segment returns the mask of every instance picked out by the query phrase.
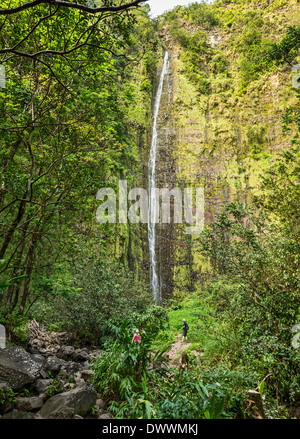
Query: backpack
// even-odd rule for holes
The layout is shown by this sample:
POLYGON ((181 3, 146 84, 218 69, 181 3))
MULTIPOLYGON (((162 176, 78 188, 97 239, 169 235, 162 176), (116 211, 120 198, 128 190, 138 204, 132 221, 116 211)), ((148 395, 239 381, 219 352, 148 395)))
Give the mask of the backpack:
POLYGON ((189 327, 187 323, 186 324, 185 328, 186 326, 186 330, 189 330, 189 327))

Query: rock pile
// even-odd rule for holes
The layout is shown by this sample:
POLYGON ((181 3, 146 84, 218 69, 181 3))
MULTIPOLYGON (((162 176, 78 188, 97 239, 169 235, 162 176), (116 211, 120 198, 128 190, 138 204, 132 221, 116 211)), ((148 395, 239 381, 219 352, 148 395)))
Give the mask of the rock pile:
POLYGON ((72 342, 72 334, 51 332, 43 330, 35 320, 28 325, 29 335, 26 350, 18 346, 11 346, 0 350, 0 390, 9 388, 18 393, 14 403, 8 403, 2 410, 2 418, 14 419, 25 418, 48 419, 64 419, 68 418, 79 419, 90 418, 107 419, 111 418, 111 413, 105 413, 105 404, 91 382, 93 373, 90 367, 90 362, 100 356, 102 352, 96 349, 76 348, 70 344, 64 344, 72 342))

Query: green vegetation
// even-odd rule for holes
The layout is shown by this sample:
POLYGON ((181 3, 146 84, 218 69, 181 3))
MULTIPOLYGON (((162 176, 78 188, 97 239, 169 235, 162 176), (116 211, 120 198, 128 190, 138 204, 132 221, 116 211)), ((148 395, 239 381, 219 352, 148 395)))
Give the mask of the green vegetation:
POLYGON ((224 368, 220 367, 214 370, 194 366, 192 370, 180 373, 178 368, 168 368, 163 349, 153 351, 153 333, 148 333, 146 328, 141 343, 133 345, 131 341, 134 328, 133 323, 125 322, 119 327, 114 329, 115 338, 114 343, 109 345, 105 354, 93 365, 95 386, 107 400, 109 408, 117 418, 176 419, 204 419, 231 418, 241 415, 245 398, 245 386, 252 385, 255 381, 255 376, 250 378, 242 375, 238 372, 229 372, 224 368))
POLYGON ((68 282, 58 279, 54 282, 50 279, 43 279, 40 288, 44 288, 44 293, 38 302, 32 306, 31 312, 38 320, 47 322, 52 321, 56 322, 56 327, 52 326, 52 330, 64 330, 75 331, 81 339, 94 344, 101 344, 110 333, 106 322, 122 322, 125 318, 129 318, 134 312, 143 314, 151 302, 148 291, 143 283, 134 279, 133 273, 122 264, 105 255, 100 259, 90 255, 87 260, 79 259, 75 261, 70 273, 71 278, 68 282))
POLYGON ((287 31, 286 35, 280 42, 276 44, 272 44, 272 46, 269 51, 269 58, 272 60, 276 60, 277 63, 284 62, 292 65, 291 62, 294 61, 297 56, 300 43, 300 30, 299 26, 290 26, 287 31))
POLYGON ((49 386, 46 391, 46 398, 48 399, 55 395, 56 395, 65 391, 65 390, 61 384, 60 385, 59 380, 58 378, 54 378, 52 383, 49 386))
MULTIPOLYGON (((0 91, 0 323, 5 325, 9 343, 26 345, 26 325, 33 318, 55 331, 70 331, 77 336, 77 347, 83 345, 101 347, 101 356, 92 363, 94 385, 115 418, 146 419, 244 419, 252 416, 246 391, 255 389, 262 394, 267 418, 289 418, 299 403, 299 351, 292 342, 295 333, 291 329, 300 323, 299 157, 300 135, 300 90, 292 84, 292 66, 300 65, 299 1, 218 0, 211 4, 193 3, 187 7, 178 7, 155 20, 150 19, 148 5, 111 10, 111 5, 123 7, 126 2, 121 0, 100 2, 106 10, 96 14, 86 6, 81 9, 44 3, 7 14, 1 9, 17 7, 19 0, 4 0, 1 5, 0 24, 2 35, 1 62, 6 68, 6 84, 0 91), (146 224, 99 224, 96 219, 98 189, 109 187, 118 192, 118 180, 126 179, 129 187, 146 187, 153 104, 164 49, 171 51, 167 93, 163 94, 158 126, 164 136, 160 141, 157 176, 161 184, 205 186, 205 229, 198 237, 185 234, 182 225, 173 224, 168 229, 160 228, 157 240, 159 266, 165 298, 163 306, 155 306, 149 291, 149 261, 146 224), (188 344, 180 343, 183 317, 189 323, 188 344), (179 367, 182 352, 188 355, 189 367, 179 367), (132 336, 138 327, 142 343, 132 343, 132 336), (167 358, 175 344, 179 346, 173 358, 167 358)), ((11 389, 0 389, 0 414, 14 406, 16 395, 11 389)), ((47 398, 64 391, 57 375, 47 391, 47 398)))
POLYGON ((0 391, 0 414, 4 414, 10 407, 14 406, 16 399, 17 394, 10 388, 1 388, 0 391))
MULTIPOLYGON (((96 223, 97 192, 102 186, 116 188, 120 178, 127 178, 128 185, 141 184, 140 148, 144 148, 151 125, 151 100, 155 85, 160 44, 156 32, 156 24, 148 18, 147 7, 97 15, 96 20, 86 12, 43 5, 1 18, 2 31, 6 36, 2 61, 6 69, 6 87, 0 89, 1 171, 0 198, 1 202, 0 245, 1 262, 0 323, 7 325, 9 339, 23 342, 22 333, 27 321, 35 316, 45 323, 77 330, 79 334, 93 341, 97 340, 99 328, 111 316, 127 316, 134 310, 142 311, 150 302, 149 292, 141 283, 140 267, 135 260, 144 231, 136 227, 96 223), (115 298, 115 307, 107 307, 112 304, 112 293, 115 298), (92 289, 92 284, 98 283, 98 290, 92 289), (137 232, 137 242, 131 238, 137 232), (95 308, 93 300, 97 300, 99 304, 95 308)), ((4 2, 1 7, 12 7, 19 2, 4 2)))

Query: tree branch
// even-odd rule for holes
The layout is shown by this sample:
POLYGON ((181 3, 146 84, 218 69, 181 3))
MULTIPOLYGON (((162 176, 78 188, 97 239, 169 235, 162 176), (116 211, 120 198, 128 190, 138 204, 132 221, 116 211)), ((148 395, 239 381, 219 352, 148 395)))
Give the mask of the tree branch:
POLYGON ((21 12, 21 11, 36 7, 37 6, 43 4, 58 6, 75 9, 92 14, 95 14, 105 12, 119 12, 133 7, 137 7, 148 0, 135 0, 125 4, 117 6, 103 6, 92 8, 85 5, 75 3, 63 0, 33 0, 35 1, 27 2, 20 6, 14 8, 10 8, 0 9, 0 15, 9 15, 21 12))
POLYGON ((58 10, 58 8, 55 8, 57 9, 53 12, 41 18, 33 27, 30 31, 22 40, 18 42, 11 48, 3 50, 2 49, 0 53, 2 53, 9 52, 14 50, 20 45, 27 39, 28 39, 30 35, 32 35, 35 30, 43 21, 48 19, 49 18, 50 18, 56 14, 58 10))

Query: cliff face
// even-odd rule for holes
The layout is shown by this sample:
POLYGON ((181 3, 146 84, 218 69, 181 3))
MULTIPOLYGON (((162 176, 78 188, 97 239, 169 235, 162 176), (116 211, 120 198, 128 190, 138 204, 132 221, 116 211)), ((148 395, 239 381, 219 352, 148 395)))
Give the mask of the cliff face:
MULTIPOLYGON (((165 83, 159 118, 159 147, 157 161, 157 187, 179 188, 205 186, 205 224, 212 221, 222 205, 235 198, 250 203, 254 195, 259 193, 259 176, 272 161, 276 152, 289 147, 293 132, 282 132, 282 119, 285 109, 295 104, 296 96, 292 83, 292 67, 285 64, 276 67, 267 65, 266 54, 269 47, 283 38, 289 25, 295 25, 300 13, 300 4, 295 1, 276 1, 269 4, 257 2, 248 3, 246 11, 242 4, 234 3, 206 6, 200 15, 201 21, 195 19, 195 12, 188 8, 178 8, 163 19, 161 30, 165 45, 170 55, 170 71, 165 83), (208 24, 201 19, 209 13, 213 14, 208 24)), ((171 294, 182 295, 197 288, 197 283, 202 280, 205 272, 209 271, 209 263, 195 251, 194 235, 186 235, 185 225, 171 224, 157 226, 157 251, 163 298, 167 299, 171 294)))

